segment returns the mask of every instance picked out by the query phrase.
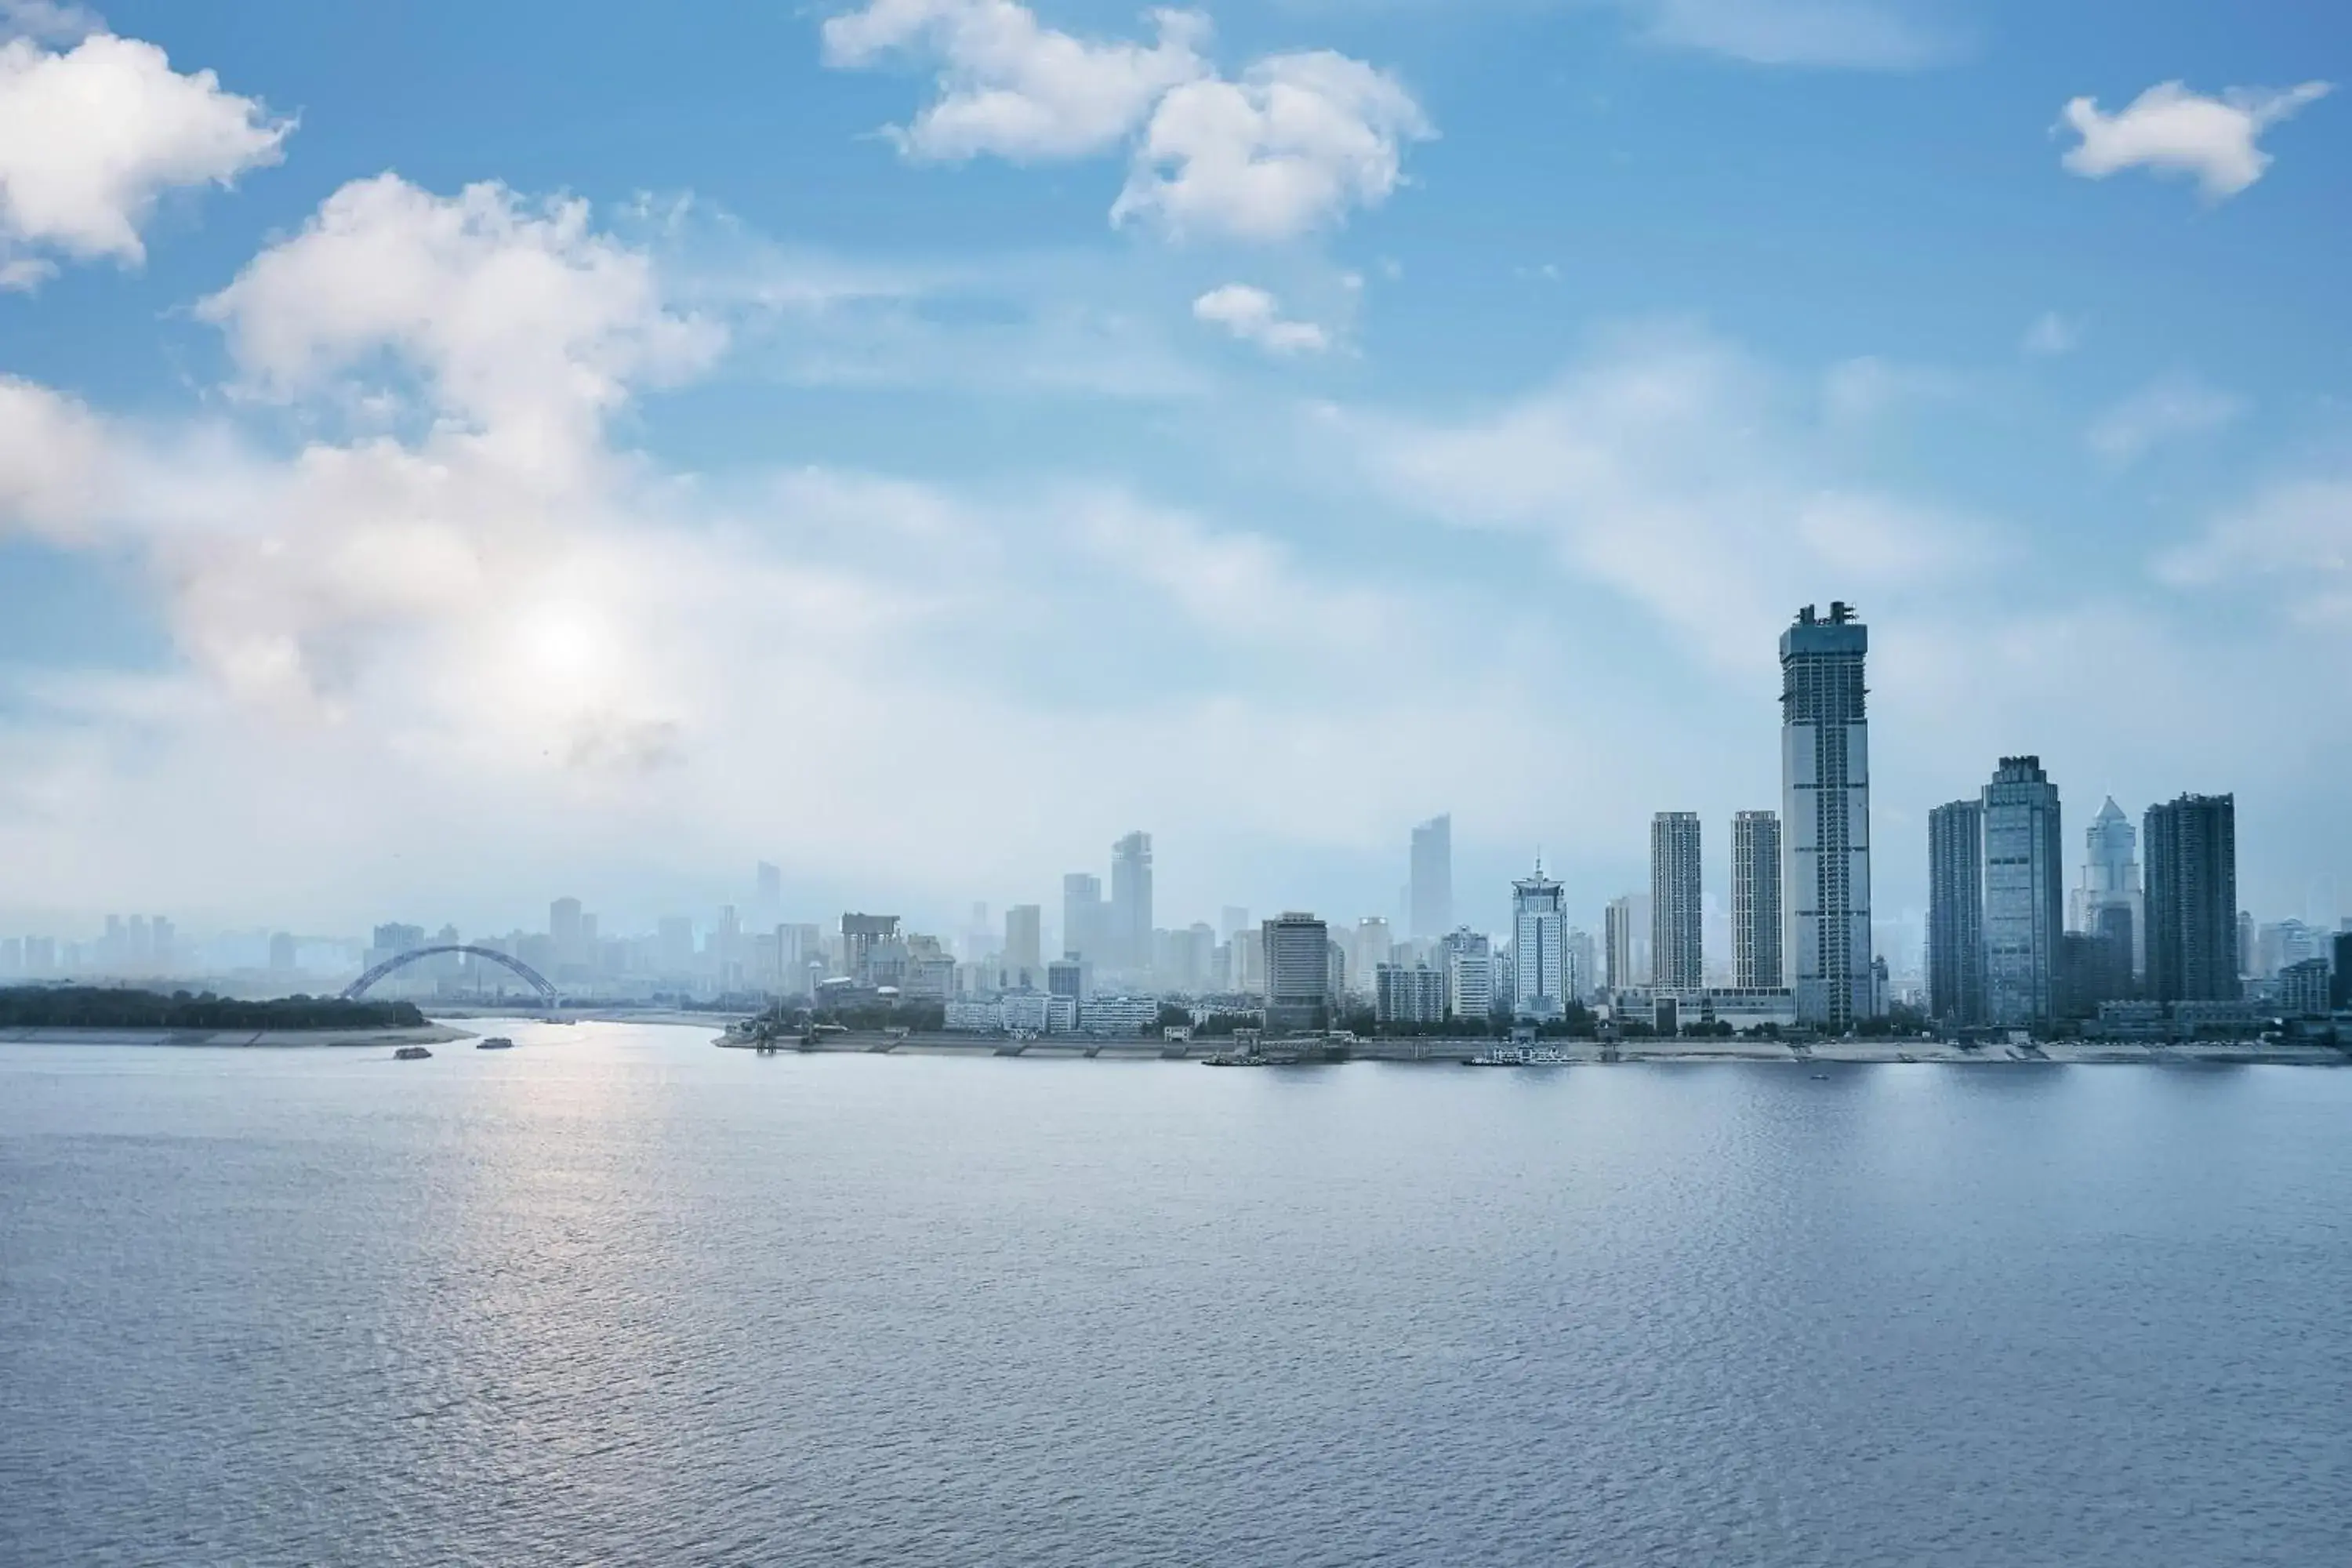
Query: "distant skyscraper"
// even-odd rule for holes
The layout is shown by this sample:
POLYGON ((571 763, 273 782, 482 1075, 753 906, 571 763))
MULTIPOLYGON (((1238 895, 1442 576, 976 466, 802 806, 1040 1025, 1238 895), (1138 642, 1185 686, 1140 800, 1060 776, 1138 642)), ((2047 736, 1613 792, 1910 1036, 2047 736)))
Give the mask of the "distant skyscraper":
POLYGON ((1153 923, 1152 840, 1148 833, 1137 831, 1125 836, 1113 844, 1110 884, 1109 942, 1113 964, 1133 970, 1142 969, 1150 963, 1153 923))
POLYGON ((1384 918, 1374 916, 1360 918, 1354 934, 1354 954, 1350 973, 1356 976, 1355 990, 1369 993, 1375 984, 1378 967, 1391 963, 1393 942, 1390 922, 1384 918))
POLYGON ((1694 991, 1704 986, 1703 949, 1704 923, 1701 826, 1697 815, 1690 812, 1662 812, 1654 816, 1651 851, 1654 980, 1660 988, 1694 991))
POLYGON ((1453 930, 1451 814, 1435 816, 1412 829, 1408 898, 1410 935, 1417 939, 1434 940, 1453 930))
POLYGON ((1735 816, 1732 832, 1732 913, 1735 986, 1745 988, 1780 988, 1785 984, 1782 958, 1781 840, 1780 817, 1772 811, 1741 811, 1735 816))
POLYGON ((1108 913, 1103 900, 1101 879, 1087 873, 1075 872, 1064 876, 1063 946, 1066 952, 1075 952, 1099 965, 1110 962, 1106 939, 1108 913))
POLYGON ((1005 966, 1027 973, 1029 984, 1033 985, 1042 977, 1043 959, 1042 938, 1042 909, 1035 905, 1016 905, 1006 910, 1003 952, 1005 966))
POLYGON ((1562 884, 1544 876, 1539 859, 1530 876, 1513 882, 1513 916, 1514 1011, 1518 1016, 1550 1020, 1560 1016, 1570 997, 1566 963, 1566 927, 1562 884))
POLYGON ((2332 971, 2330 985, 2331 1006, 2336 1010, 2352 1010, 2352 929, 2332 936, 2332 971))
POLYGON ((1782 673, 1784 959, 1790 970, 1798 1021, 1843 1034, 1873 1007, 1866 687, 1867 631, 1844 602, 1833 602, 1824 621, 1808 605, 1779 641, 1782 673))
POLYGON ((1330 1000, 1330 947, 1327 923, 1309 913, 1289 911, 1264 922, 1262 929, 1265 978, 1265 1020, 1268 1029, 1311 1029, 1326 1026, 1330 1000))
POLYGON ((1983 813, 1981 801, 1962 800, 1935 808, 1929 815, 1929 901, 1927 919, 1928 1010, 1933 1018, 1954 1027, 1970 1027, 1984 1023, 1983 813))
POLYGON ((2120 907, 2127 913, 2131 966, 2137 971, 2145 967, 2145 920, 2142 882, 2137 853, 2138 832, 2110 795, 2085 831, 2085 857, 2070 905, 2070 929, 2090 934, 2112 933, 2117 926, 2107 911, 2120 907))
POLYGON ((2241 996, 2232 795, 2183 795, 2169 804, 2150 806, 2145 817, 2147 996, 2158 1002, 2235 1000, 2241 996))
POLYGON ((1634 916, 1632 899, 1621 896, 1608 903, 1604 912, 1604 984, 1612 991, 1628 988, 1636 984, 1634 976, 1633 933, 1634 916))
POLYGON ((583 904, 575 898, 565 897, 553 900, 550 907, 549 931, 559 964, 579 964, 583 960, 583 904))
POLYGON ((1572 994, 1580 1001, 1588 996, 1598 982, 1597 949, 1592 933, 1580 928, 1572 928, 1568 934, 1569 978, 1572 994))
POLYGON ((1985 989, 1988 1021, 1999 1026, 2021 1026, 2047 1021, 2055 1016, 2060 938, 2063 933, 2063 843, 2059 794, 2035 756, 2005 757, 1981 795, 1984 878, 1985 989))
POLYGON ((298 951, 296 939, 290 932, 275 932, 270 939, 268 966, 273 973, 283 974, 293 972, 298 966, 298 951))
POLYGON ((781 868, 772 863, 759 861, 755 868, 755 892, 752 906, 752 925, 763 931, 782 921, 782 886, 781 868))

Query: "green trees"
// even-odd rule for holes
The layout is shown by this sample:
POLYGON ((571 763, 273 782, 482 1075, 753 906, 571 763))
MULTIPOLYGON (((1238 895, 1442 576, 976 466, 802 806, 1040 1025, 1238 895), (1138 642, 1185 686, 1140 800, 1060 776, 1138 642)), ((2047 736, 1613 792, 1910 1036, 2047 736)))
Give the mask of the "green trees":
POLYGON ((425 1021, 415 1004, 404 1001, 355 1001, 303 995, 259 1001, 222 998, 211 993, 177 992, 168 996, 154 992, 93 986, 0 988, 0 1027, 48 1027, 295 1030, 421 1026, 425 1021))

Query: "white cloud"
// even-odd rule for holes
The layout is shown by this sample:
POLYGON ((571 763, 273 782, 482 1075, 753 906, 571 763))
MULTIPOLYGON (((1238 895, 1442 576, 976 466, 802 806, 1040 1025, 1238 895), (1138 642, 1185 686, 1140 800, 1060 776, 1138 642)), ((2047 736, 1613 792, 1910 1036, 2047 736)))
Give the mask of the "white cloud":
POLYGON ((2256 144, 2262 132, 2330 92, 2332 84, 2315 80, 2289 89, 2231 88, 2217 98, 2197 94, 2177 80, 2149 88, 2125 109, 2112 115, 2102 112, 2092 97, 2076 97, 2063 110, 2063 123, 2079 135, 2081 141, 2063 156, 2063 167, 2084 177, 2100 178, 2134 167, 2195 177, 2207 199, 2218 201, 2240 193, 2259 180, 2273 159, 2256 144))
POLYGON ((856 69, 899 54, 937 66, 939 98, 892 136, 908 158, 958 162, 986 153, 1018 161, 1084 158, 1133 144, 1129 175, 1110 213, 1114 224, 1147 217, 1171 235, 1285 240, 1385 201, 1400 182, 1402 144, 1433 134, 1418 103, 1391 75, 1345 56, 1320 50, 1264 57, 1229 80, 1202 57, 1210 25, 1199 13, 1162 8, 1150 13, 1158 35, 1153 44, 1090 41, 1045 26, 1018 0, 870 0, 862 8, 829 18, 822 28, 827 64, 856 69))
POLYGON ((2161 554, 2155 565, 2158 578, 2181 587, 2204 588, 2242 577, 2258 582, 2308 620, 2330 622, 2352 631, 2352 481, 2340 477, 2304 477, 2282 480, 2264 489, 2244 504, 2213 519, 2198 541, 2161 554))
POLYGON ((1733 666, 1748 664, 1792 605, 1813 600, 1952 584, 2002 548, 1984 525, 1843 477, 1824 449, 1824 434, 1804 395, 1732 346, 1688 331, 1623 333, 1543 390, 1483 417, 1446 425, 1379 417, 1352 424, 1360 456, 1413 503, 1456 525, 1528 532, 1547 541, 1564 569, 1654 614, 1703 657, 1733 666))
POLYGON ((1276 355, 1322 352, 1329 346, 1328 335, 1322 327, 1311 322, 1284 319, 1276 298, 1265 290, 1243 284, 1227 284, 1199 296, 1192 304, 1192 313, 1197 320, 1223 329, 1239 340, 1253 343, 1276 355))
POLYGON ((84 535, 100 510, 106 437, 100 421, 79 402, 31 383, 0 373, 0 539, 15 529, 66 540, 84 535))
POLYGON ((988 153, 1017 161, 1078 158, 1110 151, 1125 142, 1167 89, 1207 73, 1197 47, 1209 35, 1208 20, 1196 13, 1165 8, 1150 13, 1158 35, 1153 45, 1087 41, 1042 25, 1030 8, 1013 0, 872 0, 861 9, 829 18, 821 29, 827 64, 864 68, 897 53, 938 64, 940 95, 909 125, 892 133, 909 157, 953 162, 988 153))
POLYGON ((1214 79, 1192 82, 1169 91, 1152 115, 1127 184, 1111 211, 1114 223, 1146 216, 1173 237, 1226 237, 1258 241, 1285 239, 1341 220, 1352 207, 1381 205, 1399 184, 1402 143, 1434 134, 1416 101, 1394 78, 1360 61, 1327 51, 1275 56, 1252 64, 1238 81, 1214 79))
POLYGON ((213 72, 176 73, 163 50, 149 43, 99 33, 58 55, 23 37, 0 46, 0 259, 21 287, 32 274, 8 253, 40 247, 83 258, 110 256, 131 264, 145 258, 140 229, 166 190, 210 184, 226 185, 246 170, 277 162, 292 121, 270 119, 257 101, 224 91, 213 72))
POLYGON ((104 23, 91 8, 66 0, 0 0, 0 41, 19 37, 28 37, 47 42, 73 42, 103 29, 104 23))
POLYGON ((1910 0, 1615 0, 1644 20, 1644 37, 1657 45, 1697 50, 1762 65, 1891 69, 1914 68, 1946 62, 1962 52, 1965 40, 1925 5, 1910 0))
POLYGON ((2074 352, 2081 344, 2082 324, 2055 311, 2045 311, 2031 324, 2021 342, 2021 352, 2029 357, 2039 358, 2062 357, 2074 352))
POLYGON ((279 398, 311 394, 336 376, 374 363, 383 353, 424 377, 432 408, 505 438, 559 440, 616 405, 631 383, 669 381, 705 365, 724 341, 719 326, 667 310, 648 258, 590 230, 584 202, 526 203, 502 185, 478 184, 444 198, 388 174, 352 183, 332 195, 300 232, 259 254, 227 288, 201 303, 198 314, 226 328, 233 353, 256 391, 279 398))
POLYGON ((2249 406, 2243 396, 2210 386, 2187 373, 2175 373, 2155 381, 2099 415, 2084 437, 2094 453, 2117 468, 2133 464, 2164 443, 2221 428, 2241 417, 2249 406))

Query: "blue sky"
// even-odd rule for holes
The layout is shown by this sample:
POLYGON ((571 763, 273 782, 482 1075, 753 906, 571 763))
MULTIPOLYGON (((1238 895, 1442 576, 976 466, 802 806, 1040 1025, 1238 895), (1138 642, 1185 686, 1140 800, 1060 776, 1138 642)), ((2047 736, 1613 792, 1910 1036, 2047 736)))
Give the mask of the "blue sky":
POLYGON ((1799 604, 1852 598, 1873 622, 1879 910, 1919 903, 1927 808, 1977 789, 2003 752, 2041 753, 2079 826, 2109 792, 2131 810, 2185 789, 2238 792, 2244 902, 2270 918, 2352 909, 2352 464, 2347 254, 2352 16, 2330 7, 1874 0, 1319 0, 1213 5, 1160 19, 1095 0, 624 6, 1 4, 0 586, 0 921, 65 924, 118 907, 333 931, 387 917, 503 929, 571 891, 627 925, 742 896, 755 856, 783 864, 799 916, 885 904, 946 929, 971 900, 1043 901, 1130 826, 1156 833, 1164 919, 1213 919, 1223 903, 1392 915, 1409 823, 1453 809, 1466 915, 1496 919, 1506 877, 1541 843, 1587 918, 1642 879, 1650 811, 1701 810, 1717 884, 1732 811, 1778 801, 1772 637, 1799 604))

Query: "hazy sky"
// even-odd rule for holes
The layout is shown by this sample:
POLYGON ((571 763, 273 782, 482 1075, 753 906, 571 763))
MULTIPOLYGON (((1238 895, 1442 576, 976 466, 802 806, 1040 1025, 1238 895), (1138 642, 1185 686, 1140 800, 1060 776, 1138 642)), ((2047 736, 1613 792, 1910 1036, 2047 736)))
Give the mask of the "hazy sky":
POLYGON ((1499 920, 1506 877, 1541 845, 1584 919, 1643 878, 1651 811, 1700 810, 1718 887, 1733 810, 1779 804, 1775 636, 1799 605, 1853 599, 1871 623, 1879 909, 1920 902, 1927 808, 1977 789, 2003 752, 2039 752, 2065 795, 2070 852, 2098 801, 2235 790, 2244 901, 2273 918, 2352 903, 2352 6, 2142 0, 1263 0, 1153 13, 1097 0, 341 5, 0 2, 0 928, 61 926, 114 908, 338 931, 392 917, 503 930, 573 892, 621 927, 747 895, 755 857, 782 864, 795 917, 882 907, 951 930, 971 900, 1046 902, 1130 826, 1154 832, 1163 924, 1238 905, 1393 915, 1411 822, 1453 810, 1463 913, 1499 920))

